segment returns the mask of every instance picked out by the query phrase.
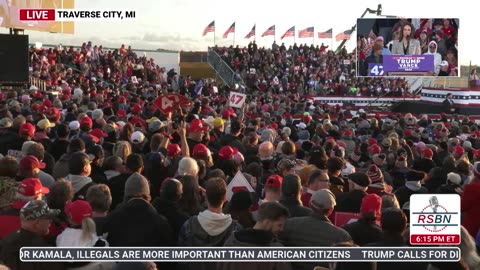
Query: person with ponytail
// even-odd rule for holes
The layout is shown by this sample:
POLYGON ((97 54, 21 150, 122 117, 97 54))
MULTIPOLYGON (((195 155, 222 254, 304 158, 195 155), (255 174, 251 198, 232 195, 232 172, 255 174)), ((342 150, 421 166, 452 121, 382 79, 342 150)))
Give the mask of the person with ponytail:
MULTIPOLYGON (((104 247, 109 246, 107 241, 97 236, 96 227, 95 223, 92 218, 92 209, 89 203, 83 200, 78 200, 66 204, 64 211, 68 218, 69 226, 61 234, 57 236, 56 243, 57 247, 104 247)), ((103 269, 108 269, 111 267, 106 267, 111 263, 104 262, 80 263, 67 263, 66 269, 84 270, 103 269)))

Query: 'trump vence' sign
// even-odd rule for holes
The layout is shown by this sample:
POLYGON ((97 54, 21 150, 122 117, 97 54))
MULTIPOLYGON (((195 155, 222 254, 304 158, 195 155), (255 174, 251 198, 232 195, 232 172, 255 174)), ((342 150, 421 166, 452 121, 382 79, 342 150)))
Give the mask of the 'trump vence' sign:
POLYGON ((385 72, 430 72, 434 71, 434 59, 433 55, 383 55, 383 68, 385 72))

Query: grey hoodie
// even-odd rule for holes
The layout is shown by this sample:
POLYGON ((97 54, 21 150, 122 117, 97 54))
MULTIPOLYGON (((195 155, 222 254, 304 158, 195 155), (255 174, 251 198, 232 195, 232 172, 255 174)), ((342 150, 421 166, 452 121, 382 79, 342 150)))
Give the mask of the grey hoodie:
POLYGON ((79 191, 86 185, 93 182, 91 178, 89 177, 78 175, 74 175, 70 174, 66 176, 65 179, 70 181, 72 184, 73 189, 74 193, 77 193, 79 191))

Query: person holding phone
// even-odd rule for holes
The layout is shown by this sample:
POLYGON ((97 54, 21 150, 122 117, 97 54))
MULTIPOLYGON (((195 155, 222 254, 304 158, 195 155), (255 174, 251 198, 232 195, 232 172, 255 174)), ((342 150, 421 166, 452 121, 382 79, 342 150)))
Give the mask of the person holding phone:
POLYGON ((404 22, 401 29, 400 40, 393 40, 392 50, 392 54, 403 55, 421 55, 421 49, 420 42, 416 39, 414 39, 412 33, 413 29, 412 25, 408 22, 404 22))

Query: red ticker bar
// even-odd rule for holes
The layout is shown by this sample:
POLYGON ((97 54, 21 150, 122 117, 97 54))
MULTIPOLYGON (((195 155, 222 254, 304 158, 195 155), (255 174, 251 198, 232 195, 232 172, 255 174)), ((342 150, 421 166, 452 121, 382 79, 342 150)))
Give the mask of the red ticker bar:
POLYGON ((19 16, 21 21, 54 21, 55 19, 55 9, 20 9, 19 12, 20 12, 19 16))
POLYGON ((422 235, 416 234, 410 236, 410 242, 411 244, 420 245, 420 244, 425 245, 425 244, 440 245, 444 244, 445 245, 460 244, 460 235, 422 235))

